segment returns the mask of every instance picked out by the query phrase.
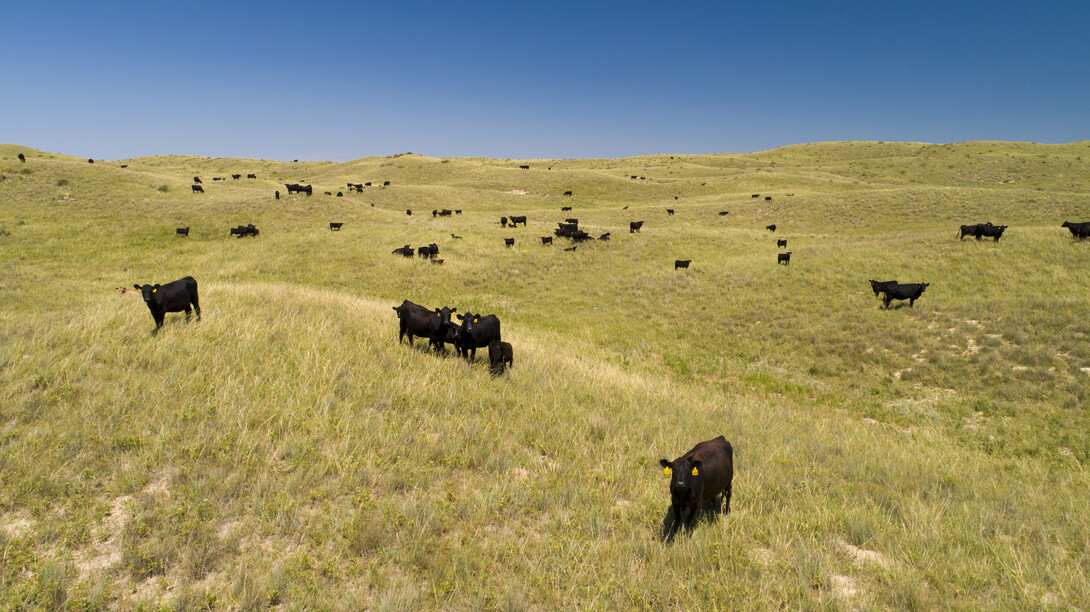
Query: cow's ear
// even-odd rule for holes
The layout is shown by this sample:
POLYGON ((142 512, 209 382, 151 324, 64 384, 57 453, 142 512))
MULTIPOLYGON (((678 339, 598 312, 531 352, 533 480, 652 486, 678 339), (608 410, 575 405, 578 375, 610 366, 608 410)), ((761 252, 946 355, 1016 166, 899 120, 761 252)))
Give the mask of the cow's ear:
POLYGON ((159 285, 158 283, 154 285, 154 288, 158 288, 160 287, 160 283, 159 285))
POLYGON ((138 284, 134 284, 133 287, 138 290, 141 290, 141 286, 138 284))
POLYGON ((457 315, 456 314, 456 318, 459 320, 463 320, 464 319, 463 315, 459 315, 461 314, 457 315))
POLYGON ((696 459, 692 459, 690 463, 694 471, 698 468, 702 466, 702 460, 696 459))
POLYGON ((660 463, 664 468, 669 469, 670 467, 670 463, 668 460, 664 459, 660 459, 660 463))
POLYGON ((452 314, 456 312, 456 308, 451 308, 450 311, 452 314))

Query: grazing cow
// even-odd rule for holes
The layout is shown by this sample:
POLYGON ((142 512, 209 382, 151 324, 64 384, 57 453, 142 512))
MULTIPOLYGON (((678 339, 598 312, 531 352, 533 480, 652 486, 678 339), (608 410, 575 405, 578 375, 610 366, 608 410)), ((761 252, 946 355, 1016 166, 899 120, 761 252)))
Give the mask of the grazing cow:
POLYGON ((463 322, 458 333, 458 352, 471 362, 475 361, 476 348, 486 347, 493 342, 502 340, 500 320, 494 315, 485 316, 478 314, 467 313, 463 315, 457 315, 458 319, 463 322))
POLYGON ((637 176, 636 175, 632 175, 631 174, 630 179, 637 179, 637 176))
POLYGON ((755 199, 760 197, 760 194, 752 194, 751 197, 755 199))
POLYGON ((120 168, 126 168, 129 166, 126 164, 122 164, 121 163, 120 168))
POLYGON ((786 248, 787 246, 787 241, 788 240, 785 239, 781 240, 777 240, 777 247, 780 248, 786 248))
POLYGON ((675 271, 680 268, 688 269, 691 262, 691 260, 675 260, 675 271))
POLYGON ((204 193, 203 187, 200 185, 195 184, 191 186, 192 192, 197 193, 204 193))
POLYGON ((280 198, 280 193, 278 190, 274 192, 275 199, 279 200, 280 198))
POLYGON ((409 343, 413 347, 414 335, 429 339, 429 343, 437 352, 441 350, 447 330, 451 324, 450 317, 457 310, 445 307, 441 309, 437 308, 433 311, 421 306, 405 300, 401 306, 393 308, 399 319, 399 345, 407 334, 409 343))
POLYGON ((328 196, 332 196, 333 195, 332 192, 331 192, 328 191, 323 193, 328 196))
POLYGON ((139 290, 155 321, 156 327, 152 332, 153 336, 163 325, 166 312, 185 312, 185 321, 189 321, 191 312, 195 311, 197 320, 201 319, 201 312, 198 299, 198 285, 194 278, 189 276, 166 284, 144 285, 134 284, 135 289, 139 290))
POLYGON ((912 283, 910 284, 898 284, 886 287, 881 291, 884 295, 883 302, 884 308, 888 309, 892 300, 909 300, 911 308, 915 300, 920 298, 929 283, 912 283))
POLYGON ((979 241, 981 234, 981 228, 986 225, 991 226, 990 221, 984 224, 962 225, 961 224, 958 235, 960 241, 966 236, 975 236, 979 241))
POLYGON ((18 156, 18 158, 21 163, 25 163, 26 161, 25 155, 23 153, 19 153, 18 156))
POLYGON ((720 216, 724 216, 729 215, 729 211, 721 211, 717 214, 720 216))
POLYGON ((372 186, 372 182, 367 182, 363 184, 365 187, 369 187, 372 186))
POLYGON ((569 197, 573 195, 573 191, 568 190, 570 191, 566 191, 562 194, 565 196, 569 196, 569 197))
POLYGON ((640 231, 641 228, 644 222, 642 220, 637 222, 630 222, 630 233, 634 233, 640 231))
POLYGON ((598 239, 600 241, 609 241, 611 236, 611 234, 607 232, 607 233, 602 234, 598 239))
POLYGON ((233 180, 237 180, 241 178, 242 175, 240 174, 233 174, 231 176, 233 180))
POLYGON ((562 212, 567 211, 571 211, 573 207, 569 206, 565 206, 567 207, 562 207, 561 210, 562 212))
POLYGON ((790 262, 791 251, 786 253, 782 253, 778 254, 777 262, 778 264, 782 263, 789 266, 790 262))
POLYGON ((709 500, 714 502, 716 513, 729 514, 732 491, 733 469, 733 450, 731 444, 722 435, 717 438, 699 443, 686 453, 673 461, 659 460, 666 474, 670 476, 671 516, 667 526, 667 537, 672 538, 684 522, 685 529, 691 529, 696 522, 702 503, 709 500), (724 500, 720 503, 716 499, 721 493, 724 500))
POLYGON ((575 246, 571 246, 573 247, 565 248, 564 251, 569 251, 573 252, 575 251, 577 247, 575 246))
POLYGON ((670 216, 674 215, 675 212, 674 209, 666 209, 666 211, 670 216))
POLYGON ((998 242, 1007 226, 1004 225, 1000 226, 996 226, 989 224, 987 225, 983 225, 978 228, 977 240, 978 240, 982 237, 992 237, 994 242, 998 242))
POLYGON ((506 247, 510 247, 514 245, 516 239, 512 238, 506 238, 504 239, 505 245, 506 247))
POLYGON ((257 179, 256 174, 252 174, 247 174, 246 177, 248 179, 257 179))
POLYGON ((897 280, 885 281, 881 281, 869 280, 868 282, 870 283, 873 291, 876 298, 878 298, 880 293, 884 291, 888 287, 894 286, 899 284, 897 280))
POLYGON ((406 209, 406 215, 410 215, 410 217, 412 213, 411 209, 406 209))
POLYGON ((622 210, 626 210, 630 207, 626 205, 627 206, 622 207, 622 210))
POLYGON ((410 245, 405 245, 405 246, 394 250, 390 253, 395 254, 399 254, 405 257, 410 258, 414 256, 414 251, 410 245))
POLYGON ((490 372, 495 375, 501 374, 507 369, 513 366, 513 350, 511 344, 506 342, 502 342, 497 340, 488 344, 490 365, 490 372))
POLYGON ((94 162, 94 160, 90 158, 86 161, 88 161, 88 163, 93 164, 94 162))
POLYGON ((336 197, 343 197, 343 193, 339 191, 338 193, 337 191, 336 197))
MULTIPOLYGON (((213 181, 220 181, 224 179, 221 177, 213 177, 213 181)), ((289 192, 290 194, 290 189, 289 192)))
POLYGON ((184 228, 176 228, 176 235, 187 236, 189 235, 189 230, 190 230, 189 226, 184 228))
POLYGON ((193 179, 194 183, 198 184, 202 184, 202 182, 200 178, 196 176, 194 176, 193 179))
POLYGON ((460 209, 456 209, 455 208, 454 213, 458 215, 462 214, 462 210, 460 209))
POLYGON ((452 233, 451 235, 452 239, 462 239, 462 237, 460 236, 458 236, 452 233))
POLYGON ((383 182, 383 186, 388 186, 392 183, 388 180, 387 180, 383 182))
POLYGON ((551 245, 552 243, 552 237, 547 236, 545 237, 541 237, 542 245, 551 245))
POLYGON ((763 199, 767 202, 770 202, 774 199, 770 196, 767 196, 763 199))
POLYGON ((776 226, 777 225, 774 224, 766 226, 766 229, 774 233, 776 230, 776 226))
POLYGON ((1090 236, 1090 222, 1074 223, 1066 221, 1060 226, 1063 228, 1068 228, 1074 239, 1082 240, 1090 236))
POLYGON ((510 216, 510 222, 513 226, 517 226, 518 223, 522 223, 525 227, 527 223, 527 216, 510 216))
POLYGON ((531 167, 528 165, 519 165, 520 169, 528 169, 531 167))
POLYGON ((565 223, 571 224, 578 225, 579 221, 577 218, 565 218, 565 223))
POLYGON ((638 178, 641 180, 645 180, 645 177, 641 176, 638 178))
POLYGON ((451 210, 447 209, 443 209, 438 212, 439 216, 451 216, 452 212, 451 210))
POLYGON ((500 219, 501 226, 505 228, 506 228, 508 222, 508 218, 506 216, 502 216, 500 219))
POLYGON ((430 256, 430 248, 427 246, 421 246, 417 248, 417 257, 422 258, 426 258, 430 256))
POLYGON ((329 224, 331 232, 332 231, 339 231, 343 225, 343 222, 330 222, 329 224))
MULTIPOLYGON (((285 186, 289 195, 291 194, 300 192, 302 189, 299 184, 285 184, 285 186)), ((212 180, 220 180, 215 178, 212 180)))
POLYGON ((442 265, 445 260, 443 259, 431 259, 430 261, 435 264, 442 265))
POLYGON ((428 246, 429 251, 428 252, 428 259, 434 259, 439 253, 439 249, 438 245, 434 243, 430 243, 428 246))
POLYGON ((259 233, 259 231, 252 223, 245 226, 240 225, 230 229, 230 235, 235 235, 239 238, 246 236, 256 237, 259 233))

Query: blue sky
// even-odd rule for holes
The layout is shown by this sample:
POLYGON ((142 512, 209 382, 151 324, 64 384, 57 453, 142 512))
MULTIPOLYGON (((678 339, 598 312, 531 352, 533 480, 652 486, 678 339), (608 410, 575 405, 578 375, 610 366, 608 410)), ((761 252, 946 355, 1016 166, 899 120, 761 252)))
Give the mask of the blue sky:
POLYGON ((160 154, 340 160, 410 151, 427 155, 514 158, 614 157, 653 153, 751 152, 794 143, 836 140, 913 141, 1017 140, 1056 143, 1090 139, 1090 2, 921 1, 792 2, 335 2, 131 3, 12 1, 0 13, 0 52, 4 93, 0 97, 0 141, 85 157, 113 159, 160 154))

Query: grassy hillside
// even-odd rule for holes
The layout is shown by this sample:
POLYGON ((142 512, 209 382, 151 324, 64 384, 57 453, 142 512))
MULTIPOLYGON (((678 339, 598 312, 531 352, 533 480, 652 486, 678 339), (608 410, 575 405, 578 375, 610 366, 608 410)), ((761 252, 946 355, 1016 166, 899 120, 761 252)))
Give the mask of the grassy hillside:
POLYGON ((168 156, 95 162, 5 144, 0 152, 0 606, 38 608, 338 608, 399 609, 714 608, 1083 608, 1090 604, 1090 411, 1090 242, 1074 242, 1061 221, 1090 221, 1090 144, 971 143, 818 143, 751 154, 572 160, 435 159, 416 155, 306 163, 168 156), (512 372, 494 379, 481 364, 399 346, 393 307, 403 300, 498 315, 516 354, 512 372), (658 463, 721 433, 735 445, 736 471, 732 512, 666 544, 659 537, 670 494, 658 463), (114 290, 188 276, 199 281, 203 321, 186 325, 176 313, 157 336, 143 300, 114 290), (915 307, 879 308, 867 279, 932 283, 915 307), (543 247, 539 240, 568 215, 612 241, 543 247), (956 239, 960 223, 1009 224, 1000 242, 956 239), (439 243, 442 267, 389 254, 394 247, 439 243), (250 222, 262 230, 257 239, 229 239, 227 228, 250 222), (315 196, 286 196, 285 181, 314 184, 315 196), (528 215, 528 228, 500 228, 500 215, 528 215), (776 239, 787 239, 792 265, 776 266, 776 239), (392 183, 347 193, 346 182, 392 183), (463 209, 461 216, 432 218, 436 208, 463 209), (693 259, 690 270, 673 271, 674 259, 693 259), (195 174, 207 193, 189 192, 195 174))

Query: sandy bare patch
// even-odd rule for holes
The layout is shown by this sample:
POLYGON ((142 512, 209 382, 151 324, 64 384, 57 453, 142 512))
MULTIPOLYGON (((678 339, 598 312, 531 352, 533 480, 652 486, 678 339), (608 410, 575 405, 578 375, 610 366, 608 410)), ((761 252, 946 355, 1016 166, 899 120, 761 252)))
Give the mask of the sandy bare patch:
POLYGON ((28 534, 34 526, 35 522, 31 517, 27 511, 24 509, 12 514, 4 517, 0 523, 0 527, 12 538, 20 538, 28 534))
POLYGON ((767 548, 755 548, 750 551, 751 559, 756 563, 767 566, 773 562, 774 558, 774 554, 772 550, 767 548))
POLYGON ((1090 367, 1081 367, 1080 370, 1081 372, 1085 373, 1090 374, 1090 367))
POLYGON ((520 189, 510 189, 503 192, 507 194, 518 195, 527 195, 530 193, 526 190, 520 189))
POLYGON ((854 578, 842 575, 834 575, 830 577, 830 583, 833 595, 840 598, 849 599, 859 595, 859 588, 854 578))
POLYGON ((965 354, 970 355, 979 353, 980 348, 972 338, 967 338, 965 354))
POLYGON ((891 565, 891 561, 885 556, 878 552, 857 547, 842 541, 839 545, 840 551, 852 558, 853 562, 856 566, 875 565, 883 567, 887 567, 891 565))
POLYGON ((103 571, 121 561, 121 533, 131 517, 130 507, 134 499, 130 496, 123 496, 114 500, 109 511, 101 523, 91 527, 91 538, 94 543, 90 549, 81 550, 74 555, 75 564, 82 576, 94 571, 103 571))
POLYGON ((1014 366, 1011 368, 1013 372, 1023 372, 1029 370, 1029 368, 1025 366, 1014 366))
POLYGON ((173 476, 170 472, 165 471, 155 480, 149 483, 143 490, 144 493, 153 497, 170 497, 170 491, 169 486, 173 476))
POLYGON ((977 411, 971 415, 963 418, 963 427, 968 430, 977 431, 983 428, 985 420, 982 411, 977 411))

